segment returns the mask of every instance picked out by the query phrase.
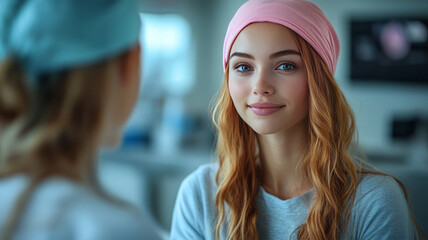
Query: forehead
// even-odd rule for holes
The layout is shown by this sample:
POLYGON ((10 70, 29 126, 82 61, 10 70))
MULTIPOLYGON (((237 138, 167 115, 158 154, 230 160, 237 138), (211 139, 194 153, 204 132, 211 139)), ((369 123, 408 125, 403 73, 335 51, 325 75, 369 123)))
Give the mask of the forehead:
POLYGON ((240 52, 253 53, 270 53, 289 49, 298 51, 297 45, 294 40, 291 30, 286 27, 279 24, 267 22, 261 22, 259 23, 253 23, 244 28, 237 37, 234 42, 231 49, 230 54, 236 51, 240 52))

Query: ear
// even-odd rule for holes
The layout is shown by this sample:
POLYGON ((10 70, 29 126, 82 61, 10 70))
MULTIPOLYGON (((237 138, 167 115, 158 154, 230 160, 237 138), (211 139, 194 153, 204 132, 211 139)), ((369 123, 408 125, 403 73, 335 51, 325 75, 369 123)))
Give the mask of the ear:
POLYGON ((120 80, 122 84, 127 84, 131 81, 134 76, 135 72, 139 72, 139 69, 134 69, 136 68, 140 68, 140 50, 141 52, 140 44, 136 44, 138 45, 124 53, 119 59, 120 75, 120 80))

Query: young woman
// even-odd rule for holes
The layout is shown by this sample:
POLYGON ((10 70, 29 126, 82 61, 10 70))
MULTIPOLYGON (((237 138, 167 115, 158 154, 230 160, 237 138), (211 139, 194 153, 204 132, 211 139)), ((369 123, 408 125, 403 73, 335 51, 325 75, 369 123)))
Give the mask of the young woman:
POLYGON ((339 42, 333 27, 319 8, 307 0, 250 0, 241 7, 230 22, 225 38, 223 56, 225 72, 224 83, 214 109, 214 121, 219 131, 217 147, 219 163, 202 166, 184 181, 179 191, 174 211, 171 235, 172 239, 296 239, 318 240, 335 239, 386 240, 413 239, 417 236, 407 204, 403 186, 393 178, 363 169, 351 150, 355 127, 353 113, 333 78, 339 53, 339 42))
POLYGON ((26 0, 8 0, 0 2, 0 194, 0 239, 85 239, 89 240, 124 239, 158 239, 152 229, 136 210, 109 197, 99 189, 95 173, 96 169, 97 149, 101 146, 116 146, 119 142, 122 128, 136 101, 139 87, 140 50, 138 42, 140 24, 136 1, 109 0, 26 0))

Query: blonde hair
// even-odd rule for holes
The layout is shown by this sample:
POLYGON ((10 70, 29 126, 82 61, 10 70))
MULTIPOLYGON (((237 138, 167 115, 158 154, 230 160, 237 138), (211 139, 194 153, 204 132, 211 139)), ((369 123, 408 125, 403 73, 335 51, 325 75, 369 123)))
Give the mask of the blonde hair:
MULTIPOLYGON (((303 167, 305 175, 313 187, 314 195, 306 221, 294 231, 290 238, 296 233, 299 240, 312 240, 339 239, 341 230, 346 229, 347 220, 350 216, 361 174, 367 173, 384 175, 381 173, 362 169, 355 161, 356 157, 350 153, 350 149, 356 141, 355 136, 355 120, 351 109, 326 65, 312 47, 293 31, 293 37, 296 43, 307 70, 309 93, 309 111, 307 121, 308 128, 307 137, 308 146, 303 158, 303 167)), ((218 187, 215 203, 217 210, 216 238, 220 239, 221 232, 226 231, 229 240, 246 239, 258 239, 256 224, 258 213, 256 206, 256 198, 260 187, 256 150, 256 137, 254 132, 240 117, 234 107, 228 88, 228 65, 225 72, 223 85, 213 111, 213 121, 218 130, 217 148, 219 160, 219 169, 216 176, 218 187)), ((403 185, 397 180, 404 191, 407 200, 407 194, 403 185)))
POLYGON ((19 219, 30 196, 35 187, 46 178, 54 176, 61 176, 99 190, 95 170, 97 149, 99 144, 104 112, 104 102, 106 98, 107 85, 106 81, 114 64, 116 64, 118 57, 88 66, 84 66, 51 74, 42 74, 36 79, 27 78, 17 59, 10 57, 1 63, 0 68, 0 179, 16 174, 21 173, 29 177, 30 184, 18 199, 3 230, 2 239, 10 239, 18 224, 19 219))

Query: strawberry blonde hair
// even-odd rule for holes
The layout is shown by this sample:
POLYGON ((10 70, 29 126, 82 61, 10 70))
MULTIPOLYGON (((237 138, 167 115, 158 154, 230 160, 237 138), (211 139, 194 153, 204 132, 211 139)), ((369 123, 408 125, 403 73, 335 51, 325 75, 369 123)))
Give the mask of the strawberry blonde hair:
MULTIPOLYGON (((308 77, 309 97, 309 108, 307 120, 307 139, 308 147, 302 158, 302 165, 306 176, 313 188, 314 194, 307 217, 306 221, 295 230, 290 238, 296 233, 299 240, 312 240, 339 239, 341 231, 346 228, 347 221, 350 216, 361 173, 367 173, 385 175, 381 173, 362 169, 354 160, 358 159, 350 151, 356 142, 355 125, 354 115, 344 96, 327 66, 321 58, 311 46, 297 34, 291 31, 305 65, 308 77)), ((242 239, 259 239, 256 227, 258 212, 256 205, 256 200, 260 185, 260 176, 258 172, 256 148, 256 136, 254 132, 241 118, 234 107, 228 88, 228 65, 225 70, 224 82, 213 110, 213 121, 218 130, 217 148, 219 160, 219 169, 216 176, 218 187, 215 203, 217 210, 217 217, 216 236, 219 240, 221 232, 227 232, 227 239, 235 240, 242 239)), ((407 200, 407 194, 403 185, 396 179, 402 188, 407 200)))

